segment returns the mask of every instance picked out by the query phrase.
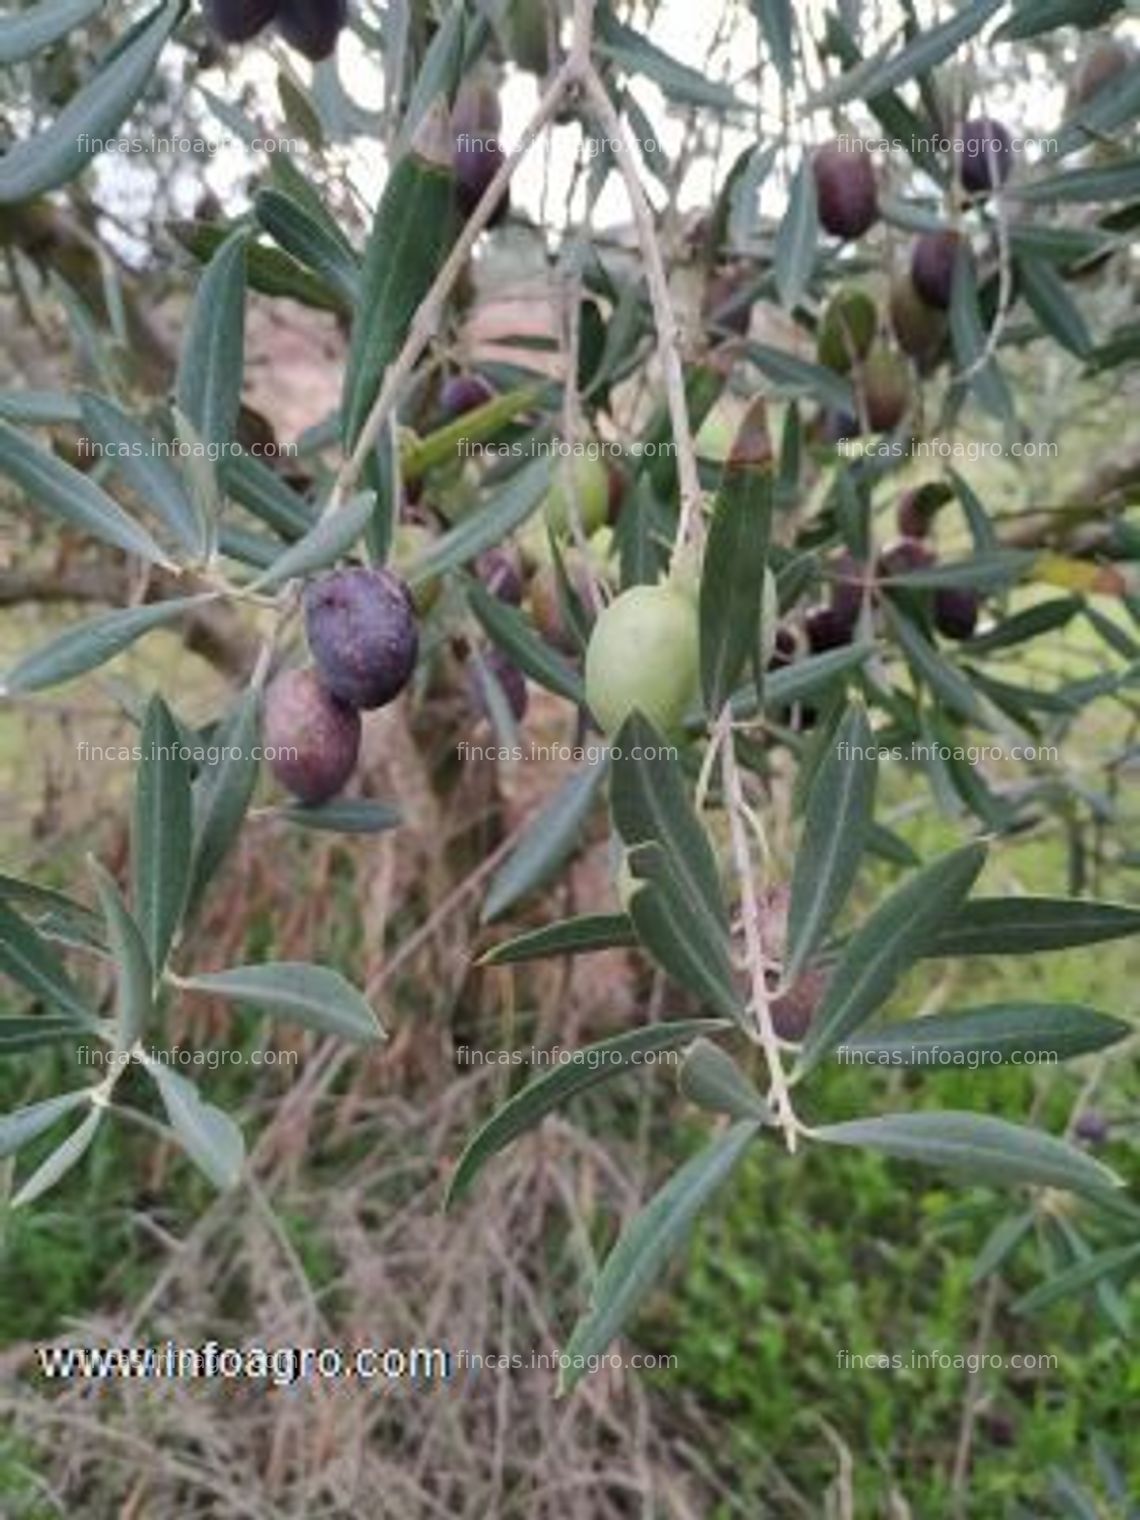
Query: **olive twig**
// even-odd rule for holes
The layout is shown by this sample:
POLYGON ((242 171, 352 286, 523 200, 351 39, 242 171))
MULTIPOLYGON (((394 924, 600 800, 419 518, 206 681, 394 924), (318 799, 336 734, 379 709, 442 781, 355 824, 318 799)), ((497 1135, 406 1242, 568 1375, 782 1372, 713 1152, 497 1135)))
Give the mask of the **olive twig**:
POLYGON ((722 747, 722 771, 734 860, 740 884, 742 918, 751 988, 751 1005, 756 1024, 756 1033, 768 1066, 770 1082, 769 1098, 789 1151, 794 1153, 800 1125, 792 1105, 779 1042, 771 1017, 760 909, 745 826, 746 805, 733 745, 731 704, 726 704, 718 721, 722 747))
POLYGON ((646 278, 658 336, 658 349, 677 455, 680 492, 680 515, 672 554, 676 561, 699 519, 701 493, 695 449, 686 402, 683 371, 678 342, 678 325, 671 306, 667 272, 653 222, 652 211, 635 164, 625 128, 595 68, 591 65, 584 74, 584 85, 596 115, 610 143, 625 184, 646 269, 646 278))

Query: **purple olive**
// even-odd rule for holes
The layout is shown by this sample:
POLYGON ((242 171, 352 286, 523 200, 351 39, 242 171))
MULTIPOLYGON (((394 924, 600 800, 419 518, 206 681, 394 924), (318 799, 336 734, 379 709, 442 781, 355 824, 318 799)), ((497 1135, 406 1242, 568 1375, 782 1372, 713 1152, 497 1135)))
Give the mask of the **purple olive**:
MULTIPOLYGON (((455 138, 454 165, 456 200, 464 220, 472 215, 503 162, 504 154, 497 141, 489 137, 480 137, 469 134, 460 134, 455 138)), ((494 226, 500 224, 510 210, 509 188, 505 186, 496 203, 488 224, 494 226)))
POLYGON ((773 651, 767 665, 769 672, 785 668, 793 662, 797 651, 797 645, 795 635, 788 627, 781 625, 776 627, 773 651))
POLYGON ((867 573, 866 566, 846 549, 833 563, 830 602, 831 608, 838 618, 853 631, 858 622, 862 607, 867 573))
POLYGON ((964 188, 974 194, 986 193, 1005 181, 1011 168, 1012 155, 1010 134, 1002 123, 991 117, 981 117, 968 120, 961 129, 962 152, 958 167, 959 177, 964 188))
POLYGON ((274 18, 278 8, 278 0, 203 0, 203 9, 208 25, 219 39, 228 43, 240 43, 250 40, 274 18))
POLYGON ((876 561, 876 578, 888 579, 931 567, 936 561, 936 554, 930 546, 921 540, 910 537, 901 537, 882 550, 876 561))
POLYGON ((338 38, 347 21, 347 0, 279 0, 276 19, 278 29, 285 41, 312 62, 319 62, 329 57, 335 49, 338 38))
POLYGON ((479 555, 475 563, 476 573, 488 592, 504 602, 514 606, 521 606, 524 593, 524 586, 517 560, 503 548, 491 548, 479 555))
POLYGON ((1079 1138, 1091 1144, 1102 1144, 1109 1138, 1110 1125, 1107 1119, 1097 1111, 1090 1109, 1080 1113, 1074 1126, 1074 1134, 1079 1138))
POLYGON ((913 247, 911 262, 911 282, 920 299, 933 308, 944 311, 950 307, 952 297, 954 274, 959 246, 963 246, 968 256, 969 250, 958 233, 951 229, 923 234, 917 238, 913 247))
POLYGON ((312 669, 296 669, 283 672, 273 682, 266 693, 263 724, 263 738, 271 771, 279 783, 306 805, 317 806, 340 792, 356 767, 361 739, 361 719, 358 710, 329 693, 312 669))
POLYGON ((356 567, 328 572, 308 586, 304 599, 306 629, 311 651, 323 682, 334 695, 358 708, 375 709, 393 700, 408 683, 416 663, 419 642, 412 597, 405 583, 389 570, 356 567))
POLYGON ((845 144, 837 139, 817 149, 812 162, 820 224, 832 235, 845 239, 858 238, 870 228, 878 218, 879 212, 874 168, 870 156, 857 144, 845 144))
POLYGON ((804 627, 808 645, 812 654, 820 654, 850 644, 852 636, 852 625, 831 606, 822 606, 810 610, 805 617, 804 627))
POLYGON ((485 379, 475 374, 450 376, 442 385, 439 398, 439 412, 442 422, 446 424, 484 405, 493 399, 495 393, 485 379))
POLYGON ((526 714, 529 698, 525 676, 500 650, 494 649, 482 656, 481 662, 473 665, 469 678, 469 688, 474 706, 487 721, 493 723, 492 704, 488 691, 488 674, 495 682, 507 702, 516 724, 521 722, 526 714))
POLYGON ((942 587, 936 590, 934 600, 934 620, 936 628, 944 637, 958 641, 969 639, 975 631, 979 614, 979 597, 972 588, 942 587))

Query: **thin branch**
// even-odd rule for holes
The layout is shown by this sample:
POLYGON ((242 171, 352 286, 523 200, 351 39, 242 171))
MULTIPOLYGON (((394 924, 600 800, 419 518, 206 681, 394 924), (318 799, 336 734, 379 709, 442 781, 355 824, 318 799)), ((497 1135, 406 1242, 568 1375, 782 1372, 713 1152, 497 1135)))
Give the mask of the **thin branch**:
POLYGON ((610 141, 626 187, 645 264, 648 289, 657 328, 659 353, 677 454, 680 489, 680 517, 673 551, 675 558, 686 545, 699 511, 701 492, 695 450, 686 403, 683 370, 679 349, 678 326, 672 309, 667 272, 654 225, 652 210, 641 182, 621 117, 615 108, 596 69, 590 66, 584 76, 584 85, 600 126, 610 141))

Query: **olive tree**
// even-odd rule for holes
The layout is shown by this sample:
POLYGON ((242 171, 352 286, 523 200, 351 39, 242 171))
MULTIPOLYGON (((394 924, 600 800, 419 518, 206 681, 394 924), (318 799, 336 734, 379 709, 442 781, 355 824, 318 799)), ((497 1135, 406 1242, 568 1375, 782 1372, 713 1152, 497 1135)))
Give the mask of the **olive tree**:
MULTIPOLYGON (((1045 1279, 1036 1300, 1097 1288, 1140 1265, 1139 1214, 1110 1170, 1068 1136, 970 1111, 873 1112, 837 1120, 817 1115, 816 1080, 827 1062, 926 1066, 940 1050, 1004 1060, 1104 1051, 1132 1033, 1119 1011, 1027 999, 883 1019, 906 972, 932 958, 1046 954, 1137 933, 1140 910, 1094 896, 1078 870, 1067 895, 1013 897, 986 887, 986 866, 1023 830, 1064 831, 1076 860, 1120 858, 1118 769, 1095 795, 1063 765, 1037 759, 1096 701, 1136 717, 1138 533, 1125 512, 1135 461, 1083 494, 1007 521, 940 455, 917 486, 897 483, 924 439, 1027 441, 1033 376, 1048 355, 1072 385, 1133 385, 1138 330, 1104 296, 1136 280, 1128 246, 1140 197, 1135 141, 1140 72, 1110 27, 1124 7, 1067 0, 969 0, 933 24, 917 5, 861 31, 845 5, 810 13, 783 0, 724 7, 732 61, 719 75, 661 49, 639 9, 605 0, 460 0, 355 8, 298 0, 167 0, 115 19, 115 39, 34 133, 16 102, 0 180, 5 226, 77 185, 179 48, 192 58, 205 22, 223 44, 295 50, 315 66, 312 102, 291 85, 290 111, 309 110, 319 154, 337 135, 322 117, 345 27, 384 60, 389 171, 360 247, 320 187, 284 155, 264 154, 249 210, 179 228, 200 269, 170 387, 148 391, 144 375, 78 392, 0 394, 0 466, 18 513, 94 542, 141 574, 148 593, 74 624, 4 673, 5 695, 23 697, 87 675, 151 633, 227 607, 260 633, 254 669, 204 731, 186 725, 172 689, 142 708, 128 883, 94 860, 74 896, 10 876, 0 879, 0 967, 29 998, 0 1028, 5 1051, 92 1038, 123 1057, 104 1078, 0 1118, 2 1156, 58 1129, 66 1134, 20 1186, 17 1203, 44 1195, 110 1123, 137 1117, 181 1146, 221 1189, 240 1185, 246 1155, 238 1123, 146 1050, 174 1000, 210 993, 352 1042, 382 1037, 374 1009, 337 969, 266 962, 203 972, 195 918, 251 807, 264 742, 277 812, 299 827, 363 833, 400 828, 391 806, 348 795, 365 713, 399 701, 441 641, 463 638, 487 722, 513 736, 535 686, 563 705, 586 757, 489 878, 484 919, 496 925, 565 869, 591 819, 609 818, 614 907, 493 938, 482 958, 498 967, 625 946, 669 985, 678 1016, 646 1019, 524 1086, 475 1133, 449 1179, 448 1206, 460 1208, 497 1152, 583 1090, 680 1050, 682 1093, 711 1116, 709 1143, 673 1175, 617 1239, 567 1349, 578 1365, 610 1343, 708 1200, 749 1149, 860 1146, 1015 1191, 983 1260, 995 1272, 1060 1194, 1080 1195, 1092 1246, 1073 1224, 1073 1266, 1045 1279), (557 367, 520 361, 457 372, 443 338, 462 314, 471 255, 511 224, 511 179, 556 123, 579 131, 584 213, 542 230, 566 295, 557 367), (329 467, 308 492, 239 446, 247 291, 335 312, 347 335, 341 404, 314 447, 329 467), (678 240, 670 174, 646 155, 645 83, 705 143, 727 126, 747 138, 698 221, 678 240), (1054 134, 1033 153, 989 107, 982 59, 1078 60, 1054 134), (925 860, 881 817, 880 756, 910 753, 961 837, 956 849, 925 860), (1099 674, 1039 687, 1009 657, 1081 624, 1100 642, 1099 674), (496 70, 532 71, 538 104, 514 143, 502 145, 496 70), (429 509, 473 446, 507 443, 448 514, 429 509), (628 243, 595 234, 591 208, 612 182, 629 202, 628 243), (155 1112, 113 1102, 129 1059, 154 1078, 155 1112), (50 443, 58 423, 74 424, 107 465, 84 471, 50 443), (1028 756, 996 783, 968 752, 988 737, 1028 756), (739 401, 731 438, 705 448, 706 420, 726 395, 739 401), (950 521, 960 549, 940 558, 935 530, 950 521), (111 968, 116 992, 108 1010, 92 990, 111 968), (868 905, 868 867, 891 885, 868 905), (704 293, 684 304, 679 272, 704 293)), ((0 54, 20 78, 104 16, 100 0, 37 0, 0 21, 0 54)))

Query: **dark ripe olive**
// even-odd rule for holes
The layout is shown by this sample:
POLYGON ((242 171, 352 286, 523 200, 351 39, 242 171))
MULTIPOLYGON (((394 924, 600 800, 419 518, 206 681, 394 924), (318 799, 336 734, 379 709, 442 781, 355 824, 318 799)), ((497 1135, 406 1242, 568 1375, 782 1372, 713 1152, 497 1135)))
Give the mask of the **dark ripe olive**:
POLYGON ((339 793, 356 767, 361 739, 361 720, 358 710, 330 694, 311 668, 285 671, 274 680, 266 693, 263 722, 263 738, 271 771, 279 783, 306 805, 317 806, 339 793))
POLYGON ((962 151, 956 167, 963 187, 974 195, 990 191, 1007 180, 1012 164, 1011 135, 1002 123, 991 117, 979 117, 967 121, 961 129, 962 151))
POLYGON ((323 682, 333 694, 359 708, 377 708, 393 700, 409 681, 415 666, 419 642, 412 597, 405 583, 389 570, 357 567, 329 572, 308 585, 304 599, 306 629, 311 652, 323 682))
POLYGON ((874 168, 870 156, 857 144, 845 143, 837 139, 816 150, 813 160, 819 219, 826 231, 843 239, 857 239, 874 224, 879 214, 874 168))
POLYGON ((209 26, 220 40, 230 43, 241 43, 251 39, 273 20, 278 8, 278 0, 203 0, 203 10, 209 26))
POLYGON ((940 587, 935 592, 933 612, 935 626, 944 637, 958 641, 968 640, 974 634, 979 616, 979 597, 972 588, 952 587, 940 587))
POLYGON ((329 57, 335 49, 338 37, 347 20, 347 0, 280 0, 277 16, 277 27, 286 42, 312 62, 319 62, 329 57))
MULTIPOLYGON (((926 304, 940 311, 948 310, 952 299, 955 265, 962 240, 957 232, 950 229, 923 234, 916 240, 912 251, 911 278, 915 291, 926 304)), ((968 256, 968 245, 965 250, 968 256)))

